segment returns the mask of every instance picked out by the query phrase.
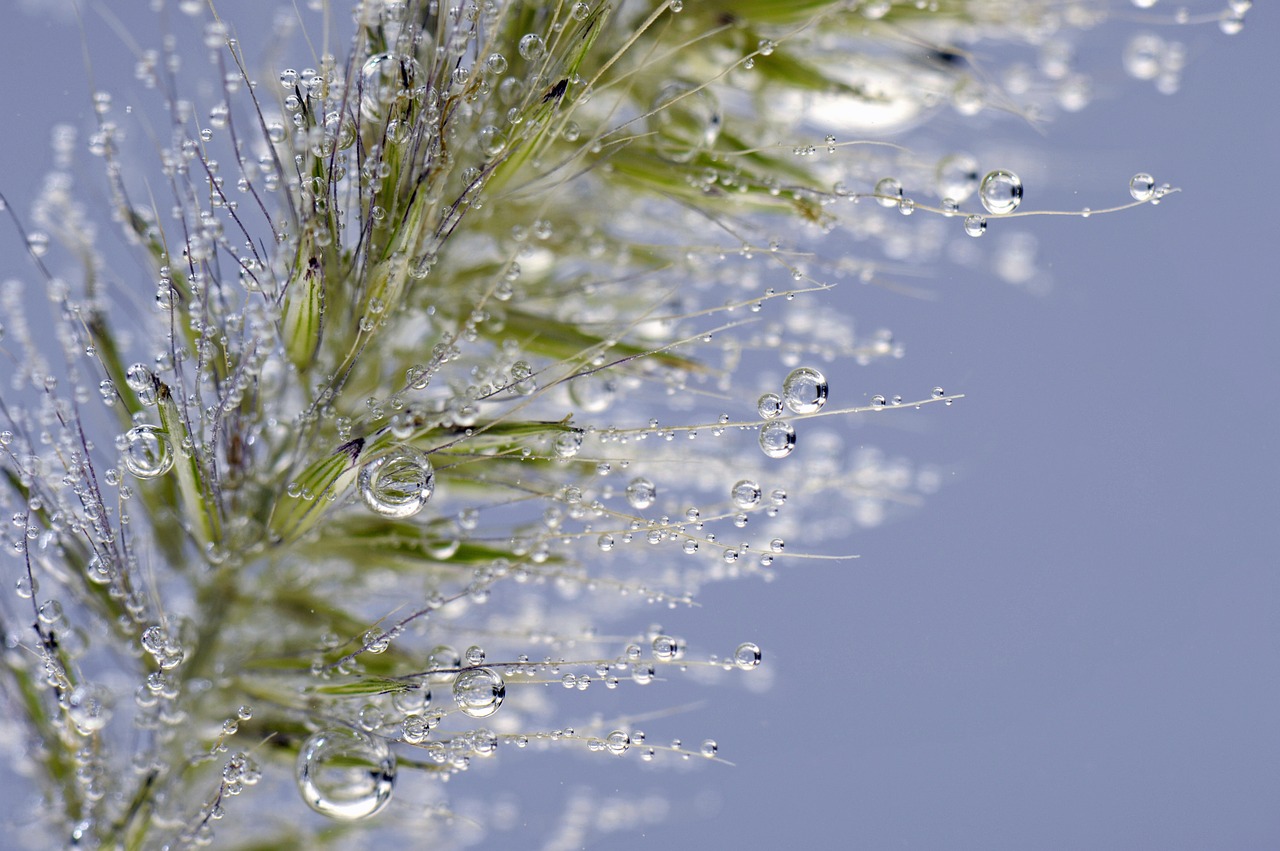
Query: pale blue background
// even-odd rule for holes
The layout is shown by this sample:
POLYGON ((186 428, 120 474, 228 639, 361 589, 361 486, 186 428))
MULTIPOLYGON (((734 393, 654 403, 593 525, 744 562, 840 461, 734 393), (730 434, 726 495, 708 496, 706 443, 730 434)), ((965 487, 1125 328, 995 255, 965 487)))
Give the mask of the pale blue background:
MULTIPOLYGON (((1212 27, 1164 32, 1191 46, 1182 92, 1170 98, 1123 76, 1115 45, 1090 60, 1089 69, 1108 79, 1097 103, 1050 126, 1046 139, 1014 121, 999 123, 988 142, 1040 151, 1057 179, 1058 203, 1092 204, 1122 196, 1128 175, 1145 169, 1185 190, 1160 207, 1088 220, 1037 220, 1023 227, 1037 235, 1054 288, 1041 299, 983 273, 950 272, 932 284, 940 299, 923 303, 860 287, 835 293, 860 320, 890 326, 909 347, 906 360, 852 374, 871 388, 833 381, 833 394, 849 398, 942 385, 969 398, 903 429, 856 435, 958 471, 921 511, 849 541, 860 562, 788 572, 770 586, 748 581, 709 589, 698 611, 664 616, 668 628, 715 648, 748 636, 764 646, 776 686, 762 696, 731 688, 673 693, 673 702, 709 696, 708 707, 662 724, 690 741, 714 734, 735 768, 705 766, 694 773, 645 772, 638 761, 503 752, 497 771, 458 778, 452 792, 484 800, 492 783, 554 808, 562 788, 589 781, 608 793, 670 792, 675 814, 666 823, 599 841, 603 848, 1207 849, 1280 847, 1280 604, 1275 372, 1280 363, 1276 140, 1280 137, 1279 17, 1273 5, 1258 3, 1243 34, 1229 39, 1212 27)), ((46 127, 87 107, 75 27, 20 13, 9 5, 0 25, 0 115, 6 115, 0 186, 12 198, 29 198, 47 161, 46 127)), ((130 86, 131 64, 101 59, 99 73, 130 86)), ((2 272, 31 277, 7 236, 2 272)), ((509 847, 535 847, 532 837, 518 835, 509 847)))

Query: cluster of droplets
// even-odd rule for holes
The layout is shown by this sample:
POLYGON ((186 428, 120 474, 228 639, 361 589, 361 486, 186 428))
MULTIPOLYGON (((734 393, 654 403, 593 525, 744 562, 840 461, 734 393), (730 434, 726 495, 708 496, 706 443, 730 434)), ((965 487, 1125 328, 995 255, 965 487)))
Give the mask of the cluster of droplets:
POLYGON ((820 371, 811 367, 798 367, 790 372, 783 382, 781 395, 771 392, 763 394, 757 401, 757 414, 766 421, 759 428, 758 441, 761 449, 768 458, 784 458, 794 450, 797 434, 790 422, 780 418, 786 410, 799 415, 815 414, 825 405, 828 393, 828 382, 820 371))

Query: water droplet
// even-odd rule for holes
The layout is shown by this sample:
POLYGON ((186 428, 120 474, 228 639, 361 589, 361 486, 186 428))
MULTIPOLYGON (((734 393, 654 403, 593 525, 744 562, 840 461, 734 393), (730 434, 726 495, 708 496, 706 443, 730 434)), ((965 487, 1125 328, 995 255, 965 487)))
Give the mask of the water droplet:
POLYGON ((599 413, 609 408, 613 403, 617 390, 617 382, 613 377, 598 372, 575 377, 569 384, 569 395, 574 404, 584 412, 599 413))
POLYGON ((964 220, 964 229, 966 234, 974 238, 981 237, 986 231, 987 227, 987 223, 984 217, 977 215, 969 215, 964 220))
POLYGON ((382 53, 371 56, 361 67, 360 113, 366 120, 379 121, 383 118, 386 107, 402 94, 413 88, 422 75, 421 66, 412 56, 382 53))
POLYGON ((351 729, 340 728, 315 732, 304 743, 299 753, 295 774, 298 787, 304 800, 313 810, 332 818, 349 821, 371 816, 383 808, 391 798, 396 770, 396 761, 386 742, 351 729))
POLYGON ((608 735, 605 741, 605 745, 608 751, 616 755, 622 755, 629 749, 631 742, 629 735, 625 731, 615 730, 608 735))
POLYGON ((394 518, 406 518, 420 511, 432 495, 434 488, 434 472, 427 454, 411 447, 402 447, 393 453, 368 463, 361 468, 358 478, 358 489, 363 500, 372 510, 384 516, 394 518))
POLYGON ((731 488, 731 498, 735 505, 742 509, 749 509, 759 504, 762 494, 761 488, 756 482, 749 480, 740 480, 731 488))
POLYGON ((762 654, 760 647, 754 643, 750 642, 744 642, 737 647, 734 653, 733 660, 734 664, 739 668, 745 670, 753 669, 759 666, 761 662, 762 654))
POLYGON ((892 177, 884 177, 875 184, 874 193, 877 202, 880 206, 888 208, 898 207, 903 195, 903 187, 897 179, 892 177))
POLYGON ((1149 173, 1138 173, 1133 176, 1129 183, 1129 190, 1132 197, 1137 201, 1150 201, 1155 194, 1155 180, 1149 173))
POLYGON ((172 468, 174 461, 173 449, 167 434, 156 425, 139 425, 129 430, 123 437, 123 463, 130 473, 141 479, 151 479, 164 474, 172 468))
POLYGON ((576 432, 565 432, 560 434, 554 439, 553 449, 556 457, 563 459, 568 459, 574 457, 579 453, 582 443, 582 437, 580 433, 576 432))
POLYGON ((672 162, 682 163, 690 161, 701 151, 711 148, 718 138, 721 129, 722 117, 719 101, 709 89, 688 82, 679 81, 669 83, 663 87, 651 105, 651 112, 647 119, 647 128, 654 136, 655 149, 660 156, 672 162))
POLYGON ((1021 203, 1023 192, 1022 182, 1016 174, 1005 170, 997 170, 988 173, 982 180, 980 188, 980 197, 983 207, 990 213, 1000 215, 1012 213, 1021 203))
POLYGON ((652 648, 655 659, 665 661, 673 661, 683 656, 684 649, 681 643, 677 638, 665 634, 656 636, 652 642, 652 648))
POLYGON ((108 723, 111 717, 114 700, 112 693, 105 686, 93 683, 82 683, 73 688, 67 698, 67 715, 81 734, 86 735, 99 731, 108 723))
POLYGON ((824 375, 819 371, 810 367, 799 367, 791 372, 783 382, 783 396, 786 406, 795 413, 802 414, 813 413, 822 408, 826 401, 828 393, 828 385, 824 375))
POLYGON ((470 717, 479 718, 487 717, 498 711, 505 697, 505 682, 497 672, 489 668, 480 668, 459 673, 454 681, 452 690, 454 699, 461 711, 470 717))
POLYGON ((772 419, 777 417, 783 412, 784 408, 783 400, 778 394, 770 392, 762 395, 757 402, 757 412, 760 417, 764 419, 772 419))
POLYGON ((763 452, 770 458, 781 458, 790 454, 794 448, 796 440, 795 430, 788 422, 774 421, 761 426, 759 434, 759 444, 763 452))
POLYGON ((542 37, 534 33, 529 33, 521 37, 518 46, 518 51, 521 57, 528 61, 536 61, 542 58, 546 53, 546 47, 542 37))
POLYGON ((43 257, 48 251, 50 240, 48 234, 38 231, 34 231, 27 235, 27 245, 28 249, 33 256, 37 258, 43 257))
POLYGON ((626 489, 626 498, 629 505, 633 508, 639 510, 645 509, 652 505, 656 498, 656 485, 650 480, 643 477, 637 477, 630 482, 626 489))
POLYGON ((714 758, 718 751, 718 745, 716 741, 711 739, 707 739, 702 742, 700 746, 700 751, 701 755, 707 758, 714 758))
POLYGON ((980 176, 976 159, 966 153, 956 153, 948 156, 939 161, 935 171, 936 187, 940 198, 953 200, 957 204, 962 203, 970 197, 979 186, 980 176))
POLYGON ((945 394, 945 390, 940 386, 936 386, 932 389, 931 394, 933 398, 942 398, 945 394))

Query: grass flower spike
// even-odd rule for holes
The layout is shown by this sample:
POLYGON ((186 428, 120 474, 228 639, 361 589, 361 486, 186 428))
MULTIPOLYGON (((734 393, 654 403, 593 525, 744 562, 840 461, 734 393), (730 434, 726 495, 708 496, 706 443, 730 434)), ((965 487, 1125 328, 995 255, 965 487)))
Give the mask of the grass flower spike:
POLYGON ((1159 202, 1174 189, 1145 174, 1091 211, 1037 210, 1035 188, 960 151, 926 159, 896 141, 935 112, 1005 111, 1033 120, 1084 104, 1088 88, 1071 69, 1000 75, 977 58, 981 44, 1070 42, 1106 19, 1107 5, 876 0, 585 2, 375 0, 287 4, 269 27, 241 26, 231 2, 155 2, 158 49, 140 43, 106 5, 85 4, 85 27, 107 24, 136 52, 138 91, 95 91, 87 147, 104 178, 81 188, 79 127, 55 131, 53 166, 33 210, 7 209, 32 261, 32 280, 4 284, 2 348, 12 367, 0 415, 0 489, 7 525, 4 705, 27 741, 20 770, 41 778, 44 802, 38 821, 19 825, 23 843, 119 848, 360 846, 359 831, 412 822, 396 801, 409 787, 447 822, 441 782, 507 750, 557 746, 657 762, 722 761, 717 745, 647 737, 629 711, 584 712, 597 692, 622 693, 685 674, 757 677, 767 653, 742 634, 703 649, 653 623, 715 581, 772 575, 779 562, 833 559, 800 503, 827 519, 831 537, 919 501, 939 485, 936 470, 844 449, 842 422, 939 415, 960 396, 936 386, 850 399, 832 377, 904 350, 889 332, 859 333, 820 298, 840 284, 896 285, 888 246, 922 219, 974 237, 1023 215, 1086 215, 1159 202), (328 819, 260 821, 299 802, 328 819))

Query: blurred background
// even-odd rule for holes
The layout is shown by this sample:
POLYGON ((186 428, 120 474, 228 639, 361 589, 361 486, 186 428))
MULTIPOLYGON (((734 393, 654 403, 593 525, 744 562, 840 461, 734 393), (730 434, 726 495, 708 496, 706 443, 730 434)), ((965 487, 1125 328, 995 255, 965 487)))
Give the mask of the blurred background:
MULTIPOLYGON (((1094 78, 1092 103, 1041 128, 1009 116, 967 121, 945 117, 917 131, 920 143, 964 148, 987 167, 1011 167, 1027 184, 1023 209, 1102 207, 1126 201, 1128 177, 1143 170, 1183 190, 1163 203, 1115 215, 994 222, 981 241, 963 237, 958 221, 927 277, 905 276, 923 298, 850 283, 824 296, 866 327, 888 327, 906 348, 906 358, 855 370, 830 369, 832 401, 851 405, 878 393, 915 398, 937 384, 967 397, 949 408, 899 414, 845 434, 849 451, 869 444, 942 470, 942 487, 922 506, 823 546, 861 555, 855 562, 780 564, 777 581, 728 583, 706 589, 699 609, 661 613, 663 626, 712 651, 749 638, 763 646, 773 686, 762 692, 735 684, 665 686, 670 706, 699 705, 651 724, 693 743, 712 735, 732 766, 700 764, 687 771, 566 751, 510 752, 449 784, 461 813, 502 814, 510 847, 541 847, 565 809, 580 805, 621 823, 638 817, 625 803, 666 796, 653 818, 590 842, 600 848, 944 848, 948 849, 1273 848, 1280 846, 1280 577, 1277 570, 1280 455, 1274 440, 1280 409, 1271 381, 1280 363, 1280 234, 1276 222, 1280 13, 1259 3, 1238 36, 1212 26, 1154 28, 1187 47, 1180 89, 1169 97, 1126 73, 1120 57, 1138 22, 1115 21, 1086 42, 1076 61, 1094 78)), ((0 189, 24 213, 50 161, 49 130, 57 121, 87 123, 89 103, 74 18, 10 1, 0 32, 0 113, 6 117, 0 189)), ((116 33, 90 22, 97 87, 128 91, 133 66, 116 33)), ((14 239, 5 237, 0 276, 34 279, 14 239)))

